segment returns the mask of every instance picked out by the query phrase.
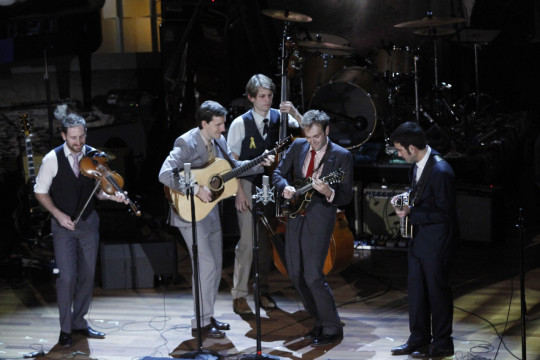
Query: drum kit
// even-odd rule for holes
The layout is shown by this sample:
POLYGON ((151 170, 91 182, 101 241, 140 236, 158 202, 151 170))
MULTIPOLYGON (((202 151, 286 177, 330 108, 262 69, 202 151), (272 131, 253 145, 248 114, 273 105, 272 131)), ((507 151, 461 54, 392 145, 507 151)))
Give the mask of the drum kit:
MULTIPOLYGON (((422 108, 419 101, 418 86, 419 79, 417 62, 419 58, 418 49, 395 46, 379 47, 372 52, 371 58, 365 60, 365 66, 358 66, 358 58, 354 56, 354 49, 347 38, 331 34, 304 31, 292 37, 288 35, 288 28, 291 22, 306 23, 311 22, 312 18, 303 14, 287 10, 266 9, 261 13, 274 19, 284 21, 282 48, 282 64, 281 75, 283 80, 292 75, 299 80, 299 105, 301 109, 317 109, 325 111, 331 118, 330 137, 333 141, 350 150, 358 148, 372 137, 379 121, 386 139, 387 126, 395 117, 395 98, 400 91, 400 87, 407 82, 414 81, 414 114, 418 122, 421 114, 433 123, 433 118, 422 108), (293 49, 291 56, 287 57, 285 43, 289 49, 293 49), (304 103, 310 103, 307 108, 304 103)), ((424 18, 397 24, 393 27, 412 29, 415 35, 433 40, 434 88, 439 90, 437 42, 439 38, 453 36, 456 31, 448 26, 465 22, 465 18, 445 17, 436 17, 429 11, 424 18)), ((453 116, 452 107, 440 96, 441 106, 453 116)), ((282 86, 289 84, 282 80, 282 86)))

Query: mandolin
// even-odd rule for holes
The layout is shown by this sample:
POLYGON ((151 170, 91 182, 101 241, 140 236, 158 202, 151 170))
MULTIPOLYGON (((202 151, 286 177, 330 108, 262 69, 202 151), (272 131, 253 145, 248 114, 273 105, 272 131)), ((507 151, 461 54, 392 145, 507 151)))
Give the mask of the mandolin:
MULTIPOLYGON (((409 224, 408 217, 407 216, 400 219, 400 234, 403 238, 407 238, 409 239, 413 238, 413 226, 409 224)), ((405 206, 410 206, 410 192, 407 191, 396 196, 395 206, 401 210, 405 206)))
MULTIPOLYGON (((293 197, 287 201, 285 205, 287 209, 286 213, 288 217, 293 218, 305 211, 311 200, 314 191, 311 177, 304 180, 295 180, 291 185, 295 187, 296 191, 293 197)), ((329 184, 334 184, 342 181, 345 173, 342 169, 334 171, 319 180, 329 184)))

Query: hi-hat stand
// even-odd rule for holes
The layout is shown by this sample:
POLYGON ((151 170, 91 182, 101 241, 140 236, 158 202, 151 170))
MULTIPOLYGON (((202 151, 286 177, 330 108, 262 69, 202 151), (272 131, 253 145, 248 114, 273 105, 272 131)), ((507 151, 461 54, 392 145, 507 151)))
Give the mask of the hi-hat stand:
POLYGON ((519 210, 518 224, 516 226, 519 231, 519 243, 520 263, 519 267, 520 281, 520 288, 521 310, 521 320, 522 354, 522 360, 526 360, 526 330, 527 312, 527 308, 525 294, 525 267, 524 250, 525 244, 524 240, 523 217, 523 210, 521 207, 519 210))
POLYGON ((184 163, 184 176, 180 178, 176 172, 174 176, 178 177, 178 181, 180 189, 190 200, 191 205, 192 223, 192 233, 193 277, 193 286, 195 290, 195 306, 197 329, 197 350, 192 352, 185 353, 178 359, 218 360, 216 359, 223 359, 223 356, 218 353, 202 349, 202 339, 201 316, 200 303, 199 272, 198 252, 197 229, 195 210, 195 204, 194 199, 195 195, 193 189, 195 183, 195 179, 191 177, 191 163, 184 163))
POLYGON ((261 342, 261 322, 260 313, 259 290, 259 268, 258 264, 259 256, 258 229, 258 219, 263 216, 263 210, 260 205, 261 202, 264 207, 270 202, 274 202, 274 188, 269 189, 269 180, 268 176, 264 175, 262 189, 256 188, 257 193, 252 196, 253 238, 253 268, 255 276, 254 297, 255 295, 256 334, 256 354, 245 354, 238 358, 242 360, 261 359, 270 359, 279 360, 279 357, 262 353, 261 342))

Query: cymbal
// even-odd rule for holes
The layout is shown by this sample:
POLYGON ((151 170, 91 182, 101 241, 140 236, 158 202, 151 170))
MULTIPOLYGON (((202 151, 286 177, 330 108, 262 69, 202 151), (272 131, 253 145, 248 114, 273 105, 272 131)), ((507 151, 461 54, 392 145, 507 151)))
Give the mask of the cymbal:
POLYGON ((413 33, 416 35, 428 37, 440 37, 452 35, 456 33, 456 31, 452 29, 440 28, 426 28, 428 29, 423 29, 415 30, 413 33))
POLYGON ((291 11, 287 10, 267 9, 263 9, 262 12, 263 14, 272 18, 285 21, 298 22, 311 22, 312 18, 306 15, 291 11))
POLYGON ((298 44, 301 47, 312 49, 319 49, 324 50, 328 49, 331 50, 348 51, 352 51, 355 49, 354 48, 347 46, 332 43, 313 40, 311 41, 299 41, 298 44))
POLYGON ((401 23, 394 25, 394 27, 435 27, 454 24, 457 23, 466 22, 465 18, 444 17, 428 16, 419 20, 415 20, 401 23))

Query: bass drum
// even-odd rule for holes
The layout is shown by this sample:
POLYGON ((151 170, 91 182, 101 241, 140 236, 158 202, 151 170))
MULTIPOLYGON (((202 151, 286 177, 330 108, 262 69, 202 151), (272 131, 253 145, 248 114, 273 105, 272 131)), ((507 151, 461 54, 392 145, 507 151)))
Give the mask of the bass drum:
POLYGON ((333 76, 328 84, 320 88, 314 96, 310 104, 310 109, 322 110, 330 116, 330 131, 329 136, 332 141, 347 149, 354 149, 365 143, 374 133, 377 122, 377 108, 382 108, 384 90, 375 79, 375 74, 363 67, 350 67, 344 69, 333 76))

